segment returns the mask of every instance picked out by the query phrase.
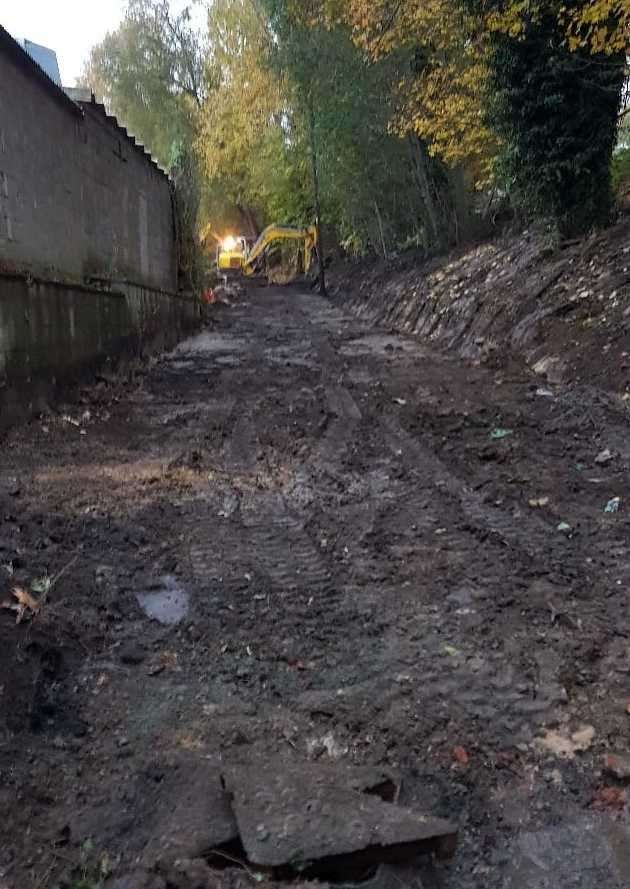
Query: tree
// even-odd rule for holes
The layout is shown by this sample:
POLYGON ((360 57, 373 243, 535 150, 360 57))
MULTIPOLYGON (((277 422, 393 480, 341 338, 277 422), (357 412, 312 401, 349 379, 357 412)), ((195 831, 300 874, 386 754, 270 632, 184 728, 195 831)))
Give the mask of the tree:
POLYGON ((344 14, 336 0, 329 0, 330 15, 349 15, 356 39, 373 57, 413 47, 415 58, 406 78, 401 80, 401 99, 395 125, 399 133, 417 133, 448 166, 461 166, 480 185, 497 178, 528 213, 555 218, 561 229, 579 231, 606 219, 610 205, 609 169, 618 112, 625 52, 629 42, 630 0, 571 0, 432 0, 391 4, 388 0, 350 0, 344 14))
MULTIPOLYGON (((611 208, 610 164, 616 139, 626 57, 616 49, 617 42, 606 43, 600 31, 588 25, 595 4, 577 2, 564 8, 559 2, 534 3, 526 10, 486 1, 484 8, 491 33, 489 44, 488 119, 503 144, 499 168, 515 202, 530 215, 553 219, 563 233, 576 234, 608 221, 611 208)), ((606 34, 618 34, 612 22, 608 22, 606 34)))
POLYGON ((183 142, 173 148, 171 171, 173 187, 173 201, 176 241, 178 278, 179 288, 193 293, 200 291, 202 285, 203 269, 198 235, 201 192, 199 177, 199 167, 191 145, 183 142))
POLYGON ((295 131, 286 78, 268 63, 274 41, 269 22, 263 10, 250 0, 215 0, 209 11, 209 31, 211 35, 210 64, 214 77, 202 109, 197 144, 208 186, 208 211, 212 216, 226 218, 226 202, 237 208, 244 227, 253 235, 261 223, 281 219, 287 222, 301 222, 305 214, 304 183, 307 159, 303 144, 295 131))
POLYGON ((190 7, 186 7, 178 14, 173 13, 167 0, 129 0, 123 23, 93 48, 80 82, 91 88, 121 121, 152 153, 165 168, 170 163, 174 147, 191 140, 198 112, 205 95, 205 65, 206 47, 192 24, 190 7))
POLYGON ((404 140, 390 128, 404 58, 394 53, 371 61, 353 39, 352 33, 345 21, 330 18, 330 5, 316 2, 297 3, 292 0, 266 0, 275 37, 274 58, 276 68, 286 73, 293 87, 292 101, 298 124, 315 148, 311 181, 319 193, 324 232, 333 227, 346 248, 361 252, 368 248, 385 256, 404 243, 420 243, 428 250, 446 243, 443 205, 445 179, 438 164, 431 160, 416 140, 404 140))
POLYGON ((407 52, 407 64, 397 84, 397 104, 393 127, 402 137, 417 136, 426 144, 429 154, 440 158, 449 167, 465 166, 475 184, 482 185, 488 182, 497 148, 496 138, 483 120, 483 90, 479 88, 487 78, 487 54, 476 17, 468 13, 458 0, 425 0, 421 2, 392 2, 388 0, 350 0, 346 5, 334 0, 324 0, 330 22, 340 18, 351 25, 355 41, 374 60, 396 53, 407 52))

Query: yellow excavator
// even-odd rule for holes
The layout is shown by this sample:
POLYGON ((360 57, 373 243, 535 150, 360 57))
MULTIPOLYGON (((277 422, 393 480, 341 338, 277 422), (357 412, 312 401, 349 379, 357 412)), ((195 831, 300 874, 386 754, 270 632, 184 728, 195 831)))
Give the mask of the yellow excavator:
MULTIPOLYGON (((243 264, 243 274, 248 277, 264 272, 269 276, 269 270, 266 266, 265 260, 272 245, 290 242, 300 242, 300 251, 298 256, 301 261, 301 270, 305 275, 310 271, 313 259, 313 255, 317 247, 317 230, 315 226, 300 228, 274 224, 267 227, 262 233, 246 255, 243 264)), ((294 275, 300 272, 300 268, 295 268, 294 275)))
POLYGON ((301 272, 307 274, 310 270, 317 247, 317 230, 315 226, 303 228, 273 224, 266 228, 251 247, 243 236, 229 236, 218 240, 217 255, 217 268, 220 273, 226 275, 230 273, 239 272, 248 277, 264 273, 272 283, 287 283, 301 272), (298 243, 299 251, 293 255, 293 263, 290 269, 271 266, 267 261, 272 248, 289 243, 298 243))

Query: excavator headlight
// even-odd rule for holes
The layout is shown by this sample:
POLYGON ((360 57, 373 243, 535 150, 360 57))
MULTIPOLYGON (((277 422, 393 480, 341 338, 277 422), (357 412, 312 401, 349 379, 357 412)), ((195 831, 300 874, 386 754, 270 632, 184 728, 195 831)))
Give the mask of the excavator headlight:
POLYGON ((236 238, 232 236, 227 236, 222 243, 222 249, 226 252, 230 252, 234 250, 238 247, 238 242, 236 238))

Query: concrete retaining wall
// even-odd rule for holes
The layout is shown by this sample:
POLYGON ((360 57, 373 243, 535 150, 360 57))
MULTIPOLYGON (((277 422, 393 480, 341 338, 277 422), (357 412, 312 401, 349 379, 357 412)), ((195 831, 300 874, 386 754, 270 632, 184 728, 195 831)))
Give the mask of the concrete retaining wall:
POLYGON ((29 270, 41 277, 82 281, 92 278, 132 280, 147 286, 170 291, 177 290, 174 220, 169 179, 116 121, 96 101, 72 102, 0 28, 0 269, 7 271, 29 270))
POLYGON ((85 371, 106 364, 115 364, 121 359, 172 346, 199 321, 199 304, 195 301, 145 287, 118 281, 111 290, 33 279, 22 276, 0 274, 0 425, 4 426, 37 410, 54 399, 58 387, 78 380, 85 371))

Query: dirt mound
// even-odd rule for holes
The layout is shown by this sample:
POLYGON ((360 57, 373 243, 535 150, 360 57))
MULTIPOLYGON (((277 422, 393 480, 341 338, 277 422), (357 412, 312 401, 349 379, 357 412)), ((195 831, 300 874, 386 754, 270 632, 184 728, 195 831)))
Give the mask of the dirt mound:
POLYGON ((353 308, 363 319, 388 326, 395 331, 413 333, 476 361, 502 362, 513 356, 524 359, 533 370, 555 382, 584 378, 624 394, 630 385, 630 360, 627 343, 630 321, 630 218, 625 218, 616 226, 582 241, 571 241, 555 247, 547 234, 532 231, 486 243, 459 254, 423 264, 409 263, 409 259, 366 267, 353 265, 338 269, 333 278, 335 300, 353 308))

